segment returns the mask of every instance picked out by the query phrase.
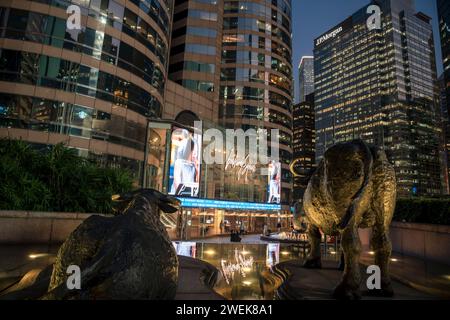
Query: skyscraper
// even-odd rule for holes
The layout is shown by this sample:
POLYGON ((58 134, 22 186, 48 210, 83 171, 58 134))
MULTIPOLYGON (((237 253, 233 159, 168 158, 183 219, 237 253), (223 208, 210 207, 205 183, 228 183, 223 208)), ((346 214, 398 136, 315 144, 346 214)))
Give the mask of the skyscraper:
POLYGON ((136 178, 140 175, 146 141, 147 120, 161 117, 166 79, 173 5, 172 0, 132 1, 125 2, 88 0, 84 1, 72 1, 81 11, 81 26, 67 27, 68 16, 66 10, 71 2, 57 1, 8 1, 0 5, 0 125, 0 136, 21 139, 40 147, 46 147, 62 142, 75 149, 81 154, 107 165, 129 168, 136 178))
POLYGON ((222 22, 223 18, 223 1, 217 0, 175 0, 174 19, 170 57, 169 75, 170 79, 190 90, 195 91, 213 100, 218 101, 219 72, 218 68, 220 65, 222 22))
POLYGON ((438 0, 437 3, 439 22, 441 45, 442 50, 443 66, 444 72, 442 82, 442 90, 443 94, 441 97, 441 102, 445 135, 445 143, 447 175, 447 181, 450 181, 450 123, 449 119, 450 111, 450 5, 449 1, 442 0, 438 0))
POLYGON ((314 57, 310 56, 303 56, 301 59, 298 69, 299 69, 299 89, 300 87, 299 95, 300 99, 299 100, 300 103, 306 100, 306 96, 314 92, 314 57))
POLYGON ((302 200, 310 177, 315 168, 315 132, 314 109, 314 93, 307 95, 305 101, 298 103, 293 106, 293 162, 290 169, 294 172, 293 195, 294 200, 302 200))
MULTIPOLYGON (((217 125, 226 129, 269 129, 279 129, 281 172, 281 202, 289 203, 291 198, 292 180, 289 168, 292 156, 292 118, 291 9, 291 0, 239 1, 209 0, 176 0, 175 5, 169 77, 180 84, 212 99, 217 107, 216 116, 217 125)), ((267 202, 267 176, 256 174, 246 181, 237 181, 235 173, 225 169, 218 172, 215 198, 262 202, 267 202)))
POLYGON ((442 127, 443 133, 441 141, 442 149, 442 158, 443 166, 442 170, 444 185, 444 193, 449 194, 449 158, 449 141, 449 131, 450 129, 448 109, 446 80, 445 82, 444 74, 441 74, 438 80, 440 92, 440 103, 442 123, 442 127))
POLYGON ((443 187, 441 176, 440 145, 441 128, 439 122, 438 90, 436 84, 436 70, 432 28, 429 17, 420 12, 416 12, 412 0, 382 0, 373 2, 381 9, 380 28, 369 29, 367 21, 371 15, 365 6, 341 23, 315 39, 314 57, 315 61, 316 158, 320 159, 327 147, 336 142, 360 138, 370 143, 384 147, 390 160, 396 167, 399 196, 441 194, 443 187))

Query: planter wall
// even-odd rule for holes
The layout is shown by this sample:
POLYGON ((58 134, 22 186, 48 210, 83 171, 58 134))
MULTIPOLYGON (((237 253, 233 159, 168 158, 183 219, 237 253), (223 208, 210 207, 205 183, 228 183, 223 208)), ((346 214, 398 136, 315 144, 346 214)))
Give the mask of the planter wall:
MULTIPOLYGON (((444 225, 437 225, 413 223, 395 222, 391 222, 390 235, 393 251, 400 254, 419 258, 428 261, 433 261, 450 265, 450 226, 444 225)), ((361 229, 359 233, 362 245, 366 246, 370 245, 370 238, 371 234, 370 229, 361 229)))
POLYGON ((85 219, 92 214, 80 213, 39 212, 19 211, 0 211, 0 244, 53 244, 62 243, 73 230, 85 219))

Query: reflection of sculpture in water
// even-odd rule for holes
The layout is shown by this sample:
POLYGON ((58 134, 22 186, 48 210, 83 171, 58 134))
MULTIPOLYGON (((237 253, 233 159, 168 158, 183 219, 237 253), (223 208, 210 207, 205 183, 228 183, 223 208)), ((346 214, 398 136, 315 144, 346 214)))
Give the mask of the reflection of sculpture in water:
POLYGON ((265 285, 265 278, 263 273, 265 270, 264 266, 262 264, 258 263, 256 263, 255 268, 259 286, 260 290, 260 296, 264 298, 266 294, 265 285))
POLYGON ((381 271, 381 290, 371 290, 372 293, 390 297, 393 293, 389 273, 389 263, 391 252, 391 245, 388 234, 390 223, 394 212, 396 197, 396 186, 395 173, 392 165, 388 161, 384 151, 375 147, 370 147, 360 139, 349 142, 336 144, 327 150, 317 169, 309 181, 303 200, 303 209, 309 221, 308 231, 311 247, 310 255, 303 266, 310 268, 321 268, 321 258, 320 245, 321 237, 320 228, 326 235, 335 235, 340 234, 345 266, 341 283, 334 289, 334 297, 339 298, 356 299, 360 297, 359 291, 360 279, 359 258, 361 247, 357 228, 373 227, 371 243, 375 252, 375 264, 379 266, 381 271))

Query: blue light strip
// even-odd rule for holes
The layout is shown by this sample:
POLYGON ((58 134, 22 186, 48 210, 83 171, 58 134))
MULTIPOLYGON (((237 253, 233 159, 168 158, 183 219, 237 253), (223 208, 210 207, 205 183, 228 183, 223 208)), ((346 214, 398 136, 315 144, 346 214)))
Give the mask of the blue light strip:
POLYGON ((209 208, 224 209, 247 210, 272 211, 281 211, 281 205, 279 204, 257 203, 247 202, 240 202, 217 200, 209 199, 187 198, 181 197, 177 197, 181 202, 181 206, 185 208, 209 208))

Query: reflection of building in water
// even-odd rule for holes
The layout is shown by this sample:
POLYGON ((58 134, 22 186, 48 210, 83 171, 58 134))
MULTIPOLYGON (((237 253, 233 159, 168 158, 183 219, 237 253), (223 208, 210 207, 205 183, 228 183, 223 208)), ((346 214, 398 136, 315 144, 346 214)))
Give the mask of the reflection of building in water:
POLYGON ((280 244, 278 243, 270 243, 268 244, 267 245, 266 262, 266 266, 271 267, 279 263, 280 244))
POLYGON ((195 242, 173 242, 173 244, 177 253, 177 255, 185 256, 189 257, 196 258, 197 252, 196 245, 198 244, 195 242))
MULTIPOLYGON (((293 255, 280 255, 280 249, 284 247, 279 244, 238 244, 226 243, 220 244, 216 243, 188 242, 175 242, 174 245, 178 254, 197 258, 206 261, 220 270, 223 276, 219 277, 214 289, 217 292, 228 299, 273 299, 276 288, 281 284, 283 280, 271 271, 271 265, 294 258, 293 255)), ((285 247, 283 253, 292 251, 289 247, 285 247)))

